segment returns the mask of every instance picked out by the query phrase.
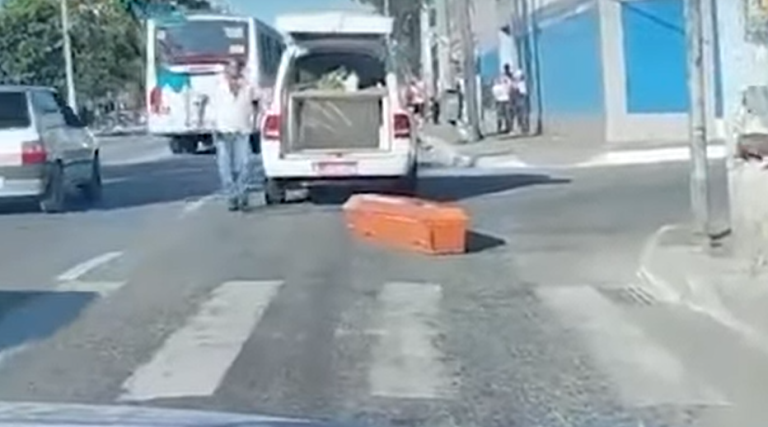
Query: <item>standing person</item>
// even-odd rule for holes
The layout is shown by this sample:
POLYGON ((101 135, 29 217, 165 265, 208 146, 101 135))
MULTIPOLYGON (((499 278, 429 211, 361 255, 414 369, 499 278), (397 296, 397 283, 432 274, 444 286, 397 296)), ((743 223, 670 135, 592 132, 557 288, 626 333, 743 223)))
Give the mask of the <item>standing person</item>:
POLYGON ((411 101, 414 115, 418 121, 421 125, 426 113, 426 101, 427 99, 426 86, 423 80, 415 77, 411 81, 410 87, 411 97, 411 101))
POLYGON ((511 81, 504 75, 496 77, 492 89, 492 93, 495 101, 497 130, 498 133, 506 133, 511 132, 512 128, 511 105, 511 98, 512 92, 511 81))
POLYGON ((529 134, 529 103, 527 83, 523 70, 517 69, 512 73, 513 95, 513 104, 514 116, 516 117, 520 130, 522 134, 529 134))
POLYGON ((513 132, 515 127, 515 122, 519 121, 516 108, 516 99, 517 101, 513 72, 511 65, 507 63, 503 67, 501 77, 506 82, 509 93, 509 110, 508 115, 509 125, 508 132, 513 132))
POLYGON ((251 150, 250 137, 255 128, 255 120, 257 115, 258 95, 253 87, 244 76, 244 64, 238 60, 232 59, 226 64, 224 75, 212 100, 212 112, 216 128, 214 139, 216 151, 218 169, 221 181, 222 189, 228 199, 228 207, 230 211, 245 210, 249 208, 248 186, 250 166, 251 150))

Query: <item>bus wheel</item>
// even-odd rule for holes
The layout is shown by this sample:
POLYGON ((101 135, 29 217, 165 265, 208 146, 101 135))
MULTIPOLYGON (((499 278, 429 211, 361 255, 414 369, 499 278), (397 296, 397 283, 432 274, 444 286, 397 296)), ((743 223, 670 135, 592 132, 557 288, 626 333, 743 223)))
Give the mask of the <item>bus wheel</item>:
POLYGON ((198 139, 195 137, 190 137, 183 140, 183 144, 184 152, 188 153, 193 154, 197 153, 198 145, 198 139))
POLYGON ((170 150, 173 154, 179 154, 183 153, 184 149, 183 144, 181 138, 177 137, 172 137, 169 142, 169 146, 170 150))

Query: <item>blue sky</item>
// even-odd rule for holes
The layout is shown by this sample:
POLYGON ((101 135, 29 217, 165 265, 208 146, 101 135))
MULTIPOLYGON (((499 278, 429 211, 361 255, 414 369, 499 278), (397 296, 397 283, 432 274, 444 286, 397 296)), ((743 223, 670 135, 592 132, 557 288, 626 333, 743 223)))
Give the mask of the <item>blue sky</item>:
POLYGON ((235 12, 255 17, 267 23, 273 23, 275 16, 285 13, 291 13, 330 10, 358 10, 362 8, 355 0, 225 0, 235 12))

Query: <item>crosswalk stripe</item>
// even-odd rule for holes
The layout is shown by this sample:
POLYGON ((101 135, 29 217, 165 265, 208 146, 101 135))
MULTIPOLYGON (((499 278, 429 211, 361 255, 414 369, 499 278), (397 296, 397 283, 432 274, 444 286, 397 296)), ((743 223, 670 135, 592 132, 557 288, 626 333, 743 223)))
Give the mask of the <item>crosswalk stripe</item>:
POLYGON ((694 377, 688 376, 681 362, 672 354, 649 337, 644 331, 625 316, 622 311, 591 286, 571 286, 567 287, 543 287, 537 290, 540 299, 560 317, 564 325, 577 329, 583 335, 600 367, 610 376, 627 404, 642 407, 662 405, 723 405, 728 403, 721 393, 694 377))
POLYGON ((442 294, 440 285, 421 283, 386 283, 378 297, 378 306, 372 329, 380 331, 372 354, 373 358, 369 373, 370 395, 397 398, 448 398, 454 393, 452 378, 448 375, 449 371, 444 363, 441 351, 435 344, 438 332, 436 325, 442 294))
POLYGON ((120 401, 143 401, 161 398, 192 396, 210 396, 216 391, 230 366, 235 360, 254 327, 258 324, 266 309, 282 285, 283 281, 233 281, 224 283, 213 291, 209 299, 202 304, 196 314, 188 319, 184 326, 171 335, 148 363, 138 368, 123 384, 124 393, 119 397, 120 401))

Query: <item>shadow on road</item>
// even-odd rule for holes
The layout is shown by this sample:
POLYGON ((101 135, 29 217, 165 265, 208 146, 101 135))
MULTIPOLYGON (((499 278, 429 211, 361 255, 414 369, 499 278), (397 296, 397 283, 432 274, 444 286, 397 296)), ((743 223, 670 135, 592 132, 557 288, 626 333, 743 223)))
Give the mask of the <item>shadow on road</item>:
POLYGON ((212 157, 204 156, 186 155, 145 163, 118 165, 105 165, 103 170, 104 182, 104 199, 98 208, 103 210, 107 210, 178 201, 203 197, 218 190, 219 186, 215 163, 212 157))
POLYGON ((457 176, 422 177, 419 182, 418 193, 420 197, 445 202, 458 201, 479 196, 507 191, 519 188, 539 185, 560 184, 570 183, 570 179, 556 178, 541 174, 501 174, 497 175, 457 176))
MULTIPOLYGON (((112 210, 188 200, 195 200, 217 192, 220 186, 214 157, 205 155, 182 155, 148 162, 129 164, 104 164, 102 171, 104 185, 102 201, 96 205, 91 205, 75 195, 69 198, 67 211, 112 210)), ((536 185, 566 183, 570 180, 553 178, 546 175, 527 174, 447 175, 419 177, 418 196, 439 201, 458 201, 487 194, 502 192, 518 188, 536 185)), ((310 202, 321 205, 334 205, 344 203, 351 194, 364 191, 387 193, 391 188, 373 186, 369 188, 321 187, 310 191, 310 202)), ((0 212, 5 213, 39 212, 37 203, 3 203, 0 212)))
POLYGON ((98 296, 94 293, 80 292, 60 292, 0 291, 0 316, 0 352, 15 348, 19 348, 26 344, 40 340, 50 336, 76 319, 87 305, 98 296))
MULTIPOLYGON (((454 202, 484 195, 502 192, 524 187, 539 185, 571 183, 569 179, 555 178, 540 174, 494 174, 487 175, 428 176, 419 179, 417 194, 418 197, 444 202, 454 202)), ((358 187, 353 188, 341 187, 322 187, 315 189, 311 192, 310 200, 316 204, 343 204, 351 194, 362 192, 374 192, 389 193, 391 189, 384 187, 358 187)))
POLYGON ((500 238, 476 231, 469 231, 466 237, 467 241, 466 242, 467 252, 472 253, 481 252, 506 245, 506 241, 500 238))

